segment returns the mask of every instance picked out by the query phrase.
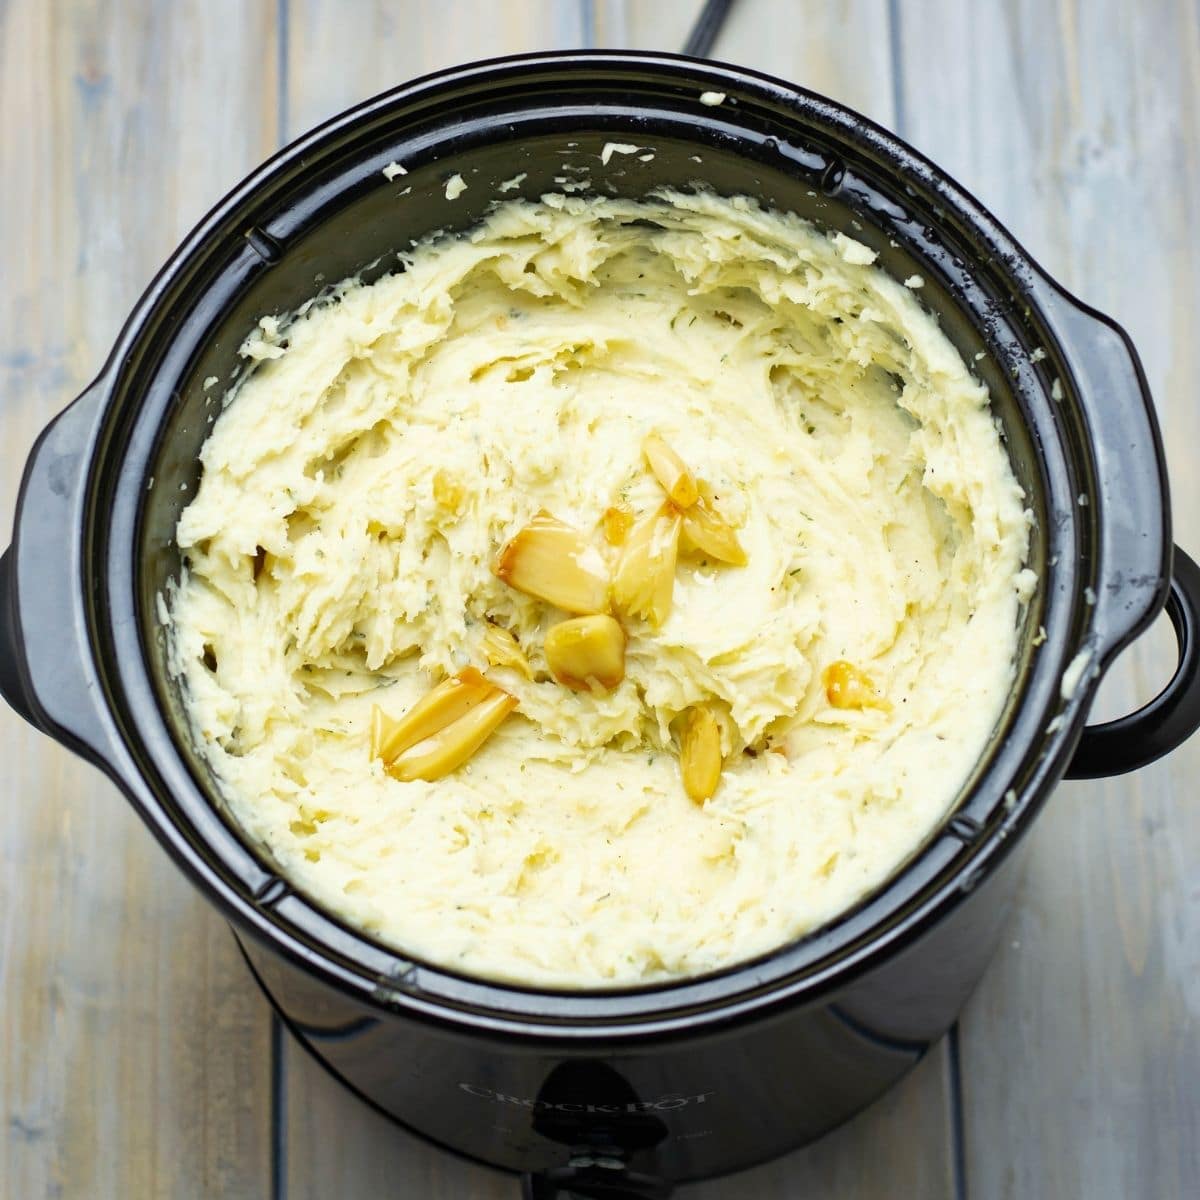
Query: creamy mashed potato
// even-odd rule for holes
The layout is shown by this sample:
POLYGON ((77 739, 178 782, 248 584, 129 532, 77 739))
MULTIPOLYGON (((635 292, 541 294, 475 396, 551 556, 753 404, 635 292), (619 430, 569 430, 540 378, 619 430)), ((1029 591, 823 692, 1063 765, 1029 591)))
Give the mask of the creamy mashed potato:
POLYGON ((186 570, 167 599, 173 668, 182 678, 196 735, 222 782, 232 815, 307 895, 402 951, 472 974, 556 987, 615 985, 697 974, 768 951, 834 918, 897 870, 944 817, 989 738, 1012 681, 1019 605, 1035 582, 1024 566, 1029 520, 983 388, 910 290, 875 267, 868 247, 738 199, 666 193, 644 201, 555 197, 502 204, 470 234, 433 240, 402 256, 404 269, 368 286, 352 281, 290 321, 264 320, 242 350, 258 365, 230 399, 203 449, 203 482, 177 527, 186 570), (742 568, 680 558, 671 614, 659 629, 627 618, 626 678, 610 693, 569 692, 546 674, 545 629, 566 615, 504 584, 492 571, 500 548, 541 508, 585 531, 602 551, 601 514, 616 503, 642 514, 663 501, 640 450, 647 433, 658 432, 713 489, 748 554, 742 568), (372 706, 398 717, 443 678, 473 664, 519 699, 519 706, 464 767, 435 782, 397 782, 369 752, 372 706), (677 717, 701 702, 721 713, 726 764, 715 796, 698 805, 681 788, 677 717), (822 673, 840 659, 866 672, 890 708, 833 708, 822 673), (514 632, 535 675, 489 666, 483 640, 489 619, 514 632))

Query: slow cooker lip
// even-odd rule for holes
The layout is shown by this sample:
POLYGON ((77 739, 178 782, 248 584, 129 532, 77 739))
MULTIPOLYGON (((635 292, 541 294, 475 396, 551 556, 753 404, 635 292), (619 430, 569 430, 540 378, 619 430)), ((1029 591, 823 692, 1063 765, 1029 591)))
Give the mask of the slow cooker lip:
MULTIPOLYGON (((772 1003, 814 998, 838 986, 849 975, 913 939, 937 920, 963 889, 962 883, 1004 854, 1034 816, 1047 789, 1064 768, 1081 726, 1083 705, 1076 705, 1070 719, 1044 743, 1031 738, 1021 765, 1037 758, 1004 825, 1007 835, 980 843, 933 891, 927 880, 920 907, 881 929, 874 917, 856 939, 846 936, 853 919, 759 959, 706 978, 600 992, 561 992, 467 979, 388 951, 291 896, 279 906, 267 906, 203 855, 140 778, 119 780, 175 855, 237 922, 293 961, 374 1004, 403 1008, 431 1019, 452 1020, 500 1030, 539 1031, 551 1036, 614 1035, 619 1027, 638 1034, 693 1027, 701 1015, 726 1021, 772 1003), (331 926, 356 953, 340 954, 311 933, 313 921, 331 926), (811 954, 813 946, 826 940, 839 949, 811 954), (289 918, 284 910, 288 903, 308 909, 289 918), (799 965, 780 967, 781 960, 799 957, 799 965)), ((885 155, 893 170, 907 171, 935 186, 943 203, 1003 255, 1007 272, 1036 305, 1031 285, 1045 275, 991 216, 925 159, 875 125, 816 95, 755 72, 665 55, 577 52, 513 57, 430 75, 340 115, 278 154, 219 203, 172 257, 128 321, 104 375, 107 406, 111 407, 121 389, 120 373, 169 287, 229 215, 239 210, 288 166, 370 115, 388 110, 421 90, 445 91, 471 79, 519 77, 526 68, 651 68, 694 90, 713 82, 731 94, 740 88, 793 102, 795 118, 826 123, 885 155)), ((160 770, 167 741, 154 755, 137 746, 138 773, 155 776, 160 785, 187 786, 187 768, 165 774, 160 770)), ((935 865, 930 877, 942 876, 962 853, 960 846, 935 865)), ((887 898, 898 880, 876 894, 864 912, 887 898)), ((927 860, 942 839, 935 839, 920 856, 927 860)), ((128 728, 121 735, 127 746, 139 736, 128 728)), ((1070 592, 1079 593, 1083 581, 1071 577, 1070 592)), ((1069 649, 1063 626, 1059 660, 1069 649)), ((123 682, 128 681, 129 661, 123 659, 123 682)), ((109 694, 115 712, 123 698, 109 694)))

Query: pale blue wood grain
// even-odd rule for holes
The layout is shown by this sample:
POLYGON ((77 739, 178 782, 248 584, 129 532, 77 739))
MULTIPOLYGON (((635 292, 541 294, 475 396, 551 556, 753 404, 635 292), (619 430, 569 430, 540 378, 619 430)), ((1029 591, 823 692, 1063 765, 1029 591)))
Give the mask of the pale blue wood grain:
MULTIPOLYGON (((452 1159, 397 1132, 286 1048, 279 1063, 285 1103, 272 1165, 269 1024, 223 928, 98 775, 0 712, 0 998, 0 1179, 13 1195, 268 1195, 274 1166, 287 1196, 509 1197, 512 1180, 452 1159)), ((696 12, 694 0, 455 0, 435 5, 380 0, 105 4, 6 0, 0 9, 0 517, 11 511, 19 468, 40 425, 91 376, 142 285, 193 219, 278 143, 365 96, 451 61, 563 45, 677 47, 696 12)), ((1192 226, 1200 207, 1200 30, 1188 0, 1087 4, 742 0, 714 55, 792 78, 893 125, 978 193, 1064 282, 1125 322, 1141 349, 1167 433, 1180 541, 1200 550, 1196 323, 1200 270, 1192 226)), ((1200 772, 1200 748, 1124 781, 1063 788, 1039 824, 1026 891, 1008 943, 968 1010, 961 1034, 967 1184, 973 1197, 1179 1196, 1200 1193, 1197 1020, 1200 1009, 1200 823, 1189 786, 1200 772)), ((950 1057, 940 1047, 901 1089, 829 1140, 758 1171, 684 1191, 697 1200, 950 1195, 954 1188, 950 1057)), ((1168 665, 1170 645, 1157 638, 1116 669, 1105 702, 1112 712, 1151 692, 1168 665)))
MULTIPOLYGON (((270 1182, 268 1011, 249 982, 225 925, 182 876, 101 774, 34 732, 0 704, 0 1196, 29 1200, 51 1197, 260 1196, 270 1182)), ((19 473, 36 432, 99 371, 125 314, 186 227, 274 145, 269 26, 250 5, 186 3, 99 4, 10 0, 0 7, 0 494, 0 549, 6 544, 19 473)))
MULTIPOLYGON (((1180 1197, 1200 1194, 1200 1029, 1200 813, 1193 794, 1200 771, 1200 741, 1163 762, 1121 780, 1065 785, 1051 801, 1035 832, 1026 885, 1008 940, 964 1016, 962 1031, 968 1180, 972 1197, 1180 1197)), ((1200 549, 1200 399, 1196 388, 1200 268, 1194 225, 1200 209, 1200 35, 1195 4, 1181 2, 946 5, 926 0, 896 6, 900 13, 906 135, 978 194, 1048 268, 1081 297, 1123 322, 1140 350, 1165 432, 1173 481, 1177 541, 1194 553, 1200 549)), ((1173 641, 1157 634, 1125 654, 1105 684, 1100 714, 1115 716, 1151 696, 1174 665, 1173 641)))

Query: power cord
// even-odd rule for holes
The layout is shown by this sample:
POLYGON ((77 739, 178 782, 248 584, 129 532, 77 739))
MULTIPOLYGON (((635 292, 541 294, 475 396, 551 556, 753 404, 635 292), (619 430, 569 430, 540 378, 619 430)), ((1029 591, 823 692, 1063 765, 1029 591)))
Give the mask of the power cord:
POLYGON ((707 0, 690 32, 683 48, 683 53, 696 58, 708 58, 733 4, 734 0, 707 0))

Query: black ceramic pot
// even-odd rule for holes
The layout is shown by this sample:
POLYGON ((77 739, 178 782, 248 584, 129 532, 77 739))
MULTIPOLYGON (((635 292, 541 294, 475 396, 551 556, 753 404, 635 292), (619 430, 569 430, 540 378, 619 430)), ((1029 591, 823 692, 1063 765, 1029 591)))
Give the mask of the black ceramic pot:
POLYGON ((1146 384, 1126 335, 1051 282, 991 216, 931 164, 869 121, 808 92, 753 73, 669 56, 603 53, 536 56, 481 64, 434 75, 358 107, 290 146, 221 202, 174 255, 139 303, 101 375, 44 433, 28 461, 12 546, 0 562, 0 689, 22 715, 109 773, 192 880, 228 916, 257 976, 291 1030, 325 1065, 386 1112, 445 1147, 524 1173, 527 1196, 663 1196, 675 1182, 733 1170, 814 1139, 883 1093, 947 1029, 983 971, 1010 903, 1021 840, 1059 779, 1132 770, 1173 748, 1200 723, 1200 655, 1195 640, 1200 571, 1172 546, 1164 462, 1146 384), (1031 559, 1042 583, 1022 626, 1018 679, 993 741, 953 813, 901 875, 836 924, 761 959, 704 979, 612 993, 542 992, 471 980, 388 951, 296 894, 220 814, 210 773, 186 740, 177 686, 168 678, 154 599, 179 566, 172 530, 198 479, 197 455, 213 413, 203 380, 237 375, 237 347, 259 315, 292 309, 329 281, 388 270, 394 249, 435 228, 465 228, 482 214, 502 181, 521 173, 520 195, 554 191, 564 163, 589 164, 598 191, 638 195, 659 184, 748 194, 868 243, 894 276, 923 275, 923 298, 989 387, 1013 464, 1036 515, 1031 559), (1180 638, 1180 667, 1164 694, 1138 714, 1103 727, 1084 728, 1099 673, 1166 603, 1180 638), (608 140, 648 146, 654 159, 598 163, 608 140), (448 204, 443 183, 460 172, 469 190, 448 204), (382 170, 395 159, 410 173, 388 182, 382 170), (724 92, 723 104, 701 104, 702 92, 724 92))

